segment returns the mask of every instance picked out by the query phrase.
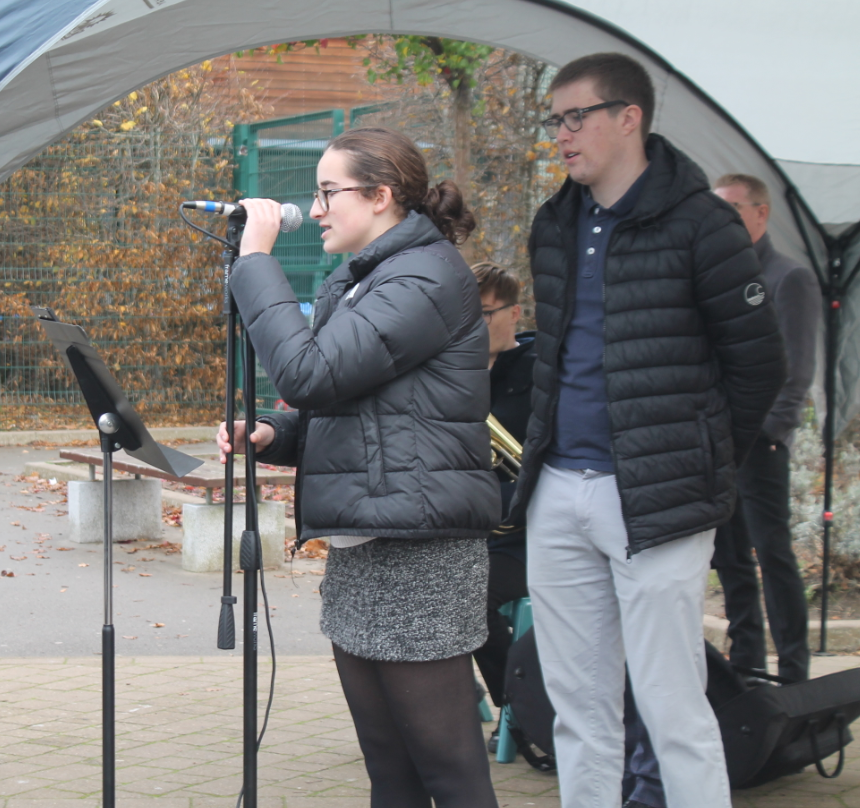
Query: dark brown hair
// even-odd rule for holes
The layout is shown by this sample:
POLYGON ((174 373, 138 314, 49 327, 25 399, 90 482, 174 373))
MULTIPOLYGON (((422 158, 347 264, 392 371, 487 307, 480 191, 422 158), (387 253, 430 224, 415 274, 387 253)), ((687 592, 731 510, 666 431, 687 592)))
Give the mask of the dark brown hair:
POLYGON ((380 127, 365 127, 350 130, 333 139, 327 148, 347 152, 348 173, 360 184, 374 186, 361 193, 370 198, 377 186, 384 185, 391 188, 394 201, 405 216, 412 210, 427 215, 445 237, 455 244, 463 243, 475 227, 474 216, 465 204, 461 193, 455 183, 447 179, 430 189, 426 160, 411 139, 396 131, 380 127))
MULTIPOLYGON (((582 80, 589 79, 593 81, 595 93, 604 101, 625 100, 628 104, 640 106, 642 112, 641 129, 643 140, 647 137, 652 124, 655 106, 655 93, 652 81, 647 71, 639 62, 621 53, 599 53, 582 57, 567 64, 559 70, 550 85, 549 92, 582 80)), ((617 108, 611 108, 609 114, 617 114, 617 108)))
POLYGON ((741 173, 730 173, 724 175, 717 179, 713 186, 715 190, 719 188, 725 188, 734 185, 743 185, 746 189, 747 195, 750 201, 755 204, 762 204, 771 205, 771 197, 767 186, 762 180, 755 176, 741 173))
POLYGON ((507 305, 519 303, 520 283, 514 273, 490 261, 484 261, 472 265, 471 269, 478 283, 480 295, 491 293, 498 300, 507 305))

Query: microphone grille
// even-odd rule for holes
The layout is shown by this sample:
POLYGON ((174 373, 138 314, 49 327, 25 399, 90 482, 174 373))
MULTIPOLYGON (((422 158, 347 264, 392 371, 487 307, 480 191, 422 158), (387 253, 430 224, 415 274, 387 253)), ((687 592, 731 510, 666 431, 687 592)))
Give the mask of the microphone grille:
POLYGON ((303 219, 301 211, 295 204, 285 202, 282 206, 282 218, 280 230, 285 233, 294 232, 301 226, 303 219))

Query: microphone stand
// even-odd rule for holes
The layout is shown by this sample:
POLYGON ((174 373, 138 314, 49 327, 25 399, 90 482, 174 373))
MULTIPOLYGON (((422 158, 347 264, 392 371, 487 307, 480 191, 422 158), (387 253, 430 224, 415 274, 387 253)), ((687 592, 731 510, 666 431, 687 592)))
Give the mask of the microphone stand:
MULTIPOLYGON (((240 803, 244 796, 247 808, 257 808, 257 754, 258 750, 257 723, 258 584, 264 583, 261 575, 263 554, 259 531, 256 494, 256 459, 255 446, 250 440, 255 422, 256 382, 256 354, 246 330, 240 327, 239 331, 244 339, 244 367, 243 396, 245 407, 246 435, 245 442, 246 486, 245 528, 242 534, 240 550, 240 567, 244 573, 243 624, 244 639, 243 660, 244 691, 243 720, 243 786, 240 803)), ((184 202, 179 207, 179 215, 191 228, 223 244, 222 262, 223 276, 223 312, 227 318, 227 351, 225 425, 232 445, 235 416, 235 374, 238 313, 229 285, 233 264, 237 256, 246 218, 246 210, 228 203, 184 202), (229 211, 226 238, 222 238, 192 223, 184 213, 184 208, 199 209, 223 214, 229 211)), ((226 458, 225 473, 224 579, 218 630, 217 648, 225 650, 235 648, 235 625, 232 607, 237 601, 231 590, 232 555, 234 447, 226 458)), ((281 206, 281 232, 293 232, 301 226, 302 216, 298 206, 288 203, 281 206)), ((271 692, 263 728, 265 732, 271 701, 271 692)), ((275 667, 273 655, 272 686, 274 682, 275 667)), ((274 644, 269 627, 273 652, 274 644)), ((263 599, 267 598, 263 585, 263 599)))
MULTIPOLYGON (((245 220, 244 210, 228 218, 226 245, 222 255, 224 298, 224 312, 227 318, 227 369, 225 419, 227 432, 232 443, 235 415, 235 384, 236 344, 244 335, 244 364, 243 393, 246 427, 245 461, 246 473, 245 529, 242 534, 240 549, 240 567, 244 574, 243 615, 243 797, 247 808, 257 808, 257 752, 258 592, 258 573, 261 567, 262 555, 259 535, 256 496, 256 466, 255 447, 250 438, 255 421, 256 381, 256 354, 247 333, 241 326, 237 335, 237 308, 229 287, 230 274, 237 255, 245 220)), ((237 601, 231 590, 232 566, 233 489, 235 445, 227 455, 225 469, 224 581, 218 632, 218 649, 231 649, 235 647, 235 628, 232 607, 237 601)))

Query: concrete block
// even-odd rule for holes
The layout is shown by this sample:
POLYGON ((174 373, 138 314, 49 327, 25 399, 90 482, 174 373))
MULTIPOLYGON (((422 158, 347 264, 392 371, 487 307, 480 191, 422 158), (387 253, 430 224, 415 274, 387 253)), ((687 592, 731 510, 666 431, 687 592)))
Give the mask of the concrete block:
MULTIPOLYGON (((183 509, 183 539, 182 568, 194 572, 208 572, 223 570, 224 504, 184 504, 183 509)), ((258 504, 258 519, 263 549, 263 566, 279 568, 284 564, 285 546, 285 509, 282 502, 263 502, 258 504)), ((233 509, 233 552, 232 569, 238 569, 241 537, 245 524, 245 513, 244 504, 236 503, 233 509)))
MULTIPOLYGON (((112 481, 113 519, 113 541, 145 539, 161 539, 162 531, 161 484, 159 480, 128 479, 112 481)), ((68 511, 71 531, 70 540, 77 543, 104 543, 104 490, 102 481, 69 481, 68 486, 68 511)))

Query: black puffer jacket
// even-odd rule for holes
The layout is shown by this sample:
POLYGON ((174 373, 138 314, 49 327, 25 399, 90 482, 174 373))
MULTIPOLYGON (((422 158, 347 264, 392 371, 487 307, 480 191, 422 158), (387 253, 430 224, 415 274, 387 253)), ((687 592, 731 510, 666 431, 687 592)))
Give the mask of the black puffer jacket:
POLYGON ((276 258, 259 253, 237 259, 231 281, 233 293, 259 358, 282 398, 300 411, 265 417, 276 426, 276 440, 260 460, 298 467, 297 522, 301 542, 317 536, 342 535, 402 538, 485 537, 500 521, 499 485, 491 467, 489 435, 485 420, 489 412, 488 332, 482 321, 477 283, 462 257, 425 216, 414 213, 381 236, 329 277, 317 294, 313 330, 309 327, 276 258))
MULTIPOLYGON (((734 507, 736 466, 748 451, 785 378, 783 347, 772 305, 760 296, 760 268, 748 235, 735 210, 711 193, 701 169, 661 137, 651 134, 646 147, 651 166, 633 212, 613 230, 604 268, 605 332, 604 363, 613 456, 631 553, 714 527, 728 520, 734 507)), ((581 187, 569 180, 536 214, 530 241, 538 333, 533 409, 512 518, 520 518, 533 489, 554 427, 559 391, 559 354, 572 315, 577 263, 576 227, 581 187)))

